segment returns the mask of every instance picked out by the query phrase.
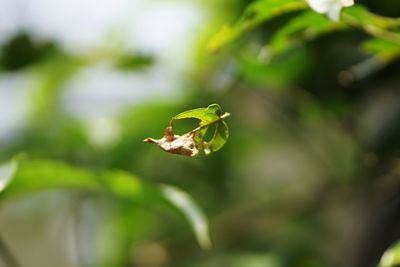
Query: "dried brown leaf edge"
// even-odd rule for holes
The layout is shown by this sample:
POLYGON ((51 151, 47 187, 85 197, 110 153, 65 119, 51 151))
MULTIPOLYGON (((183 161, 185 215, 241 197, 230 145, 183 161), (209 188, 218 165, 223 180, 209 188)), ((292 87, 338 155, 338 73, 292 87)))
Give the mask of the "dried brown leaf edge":
POLYGON ((225 143, 229 135, 227 124, 222 120, 231 115, 227 112, 222 114, 222 110, 218 104, 213 104, 205 108, 199 108, 183 112, 175 116, 171 119, 170 124, 165 130, 164 135, 161 139, 146 138, 143 141, 147 143, 157 144, 161 149, 168 153, 193 157, 195 156, 208 155, 220 149, 225 143), (199 126, 196 128, 182 135, 176 135, 173 131, 173 124, 175 120, 186 118, 194 118, 199 120, 199 126), (211 125, 217 124, 213 137, 210 141, 205 141, 204 138, 205 134, 211 125))

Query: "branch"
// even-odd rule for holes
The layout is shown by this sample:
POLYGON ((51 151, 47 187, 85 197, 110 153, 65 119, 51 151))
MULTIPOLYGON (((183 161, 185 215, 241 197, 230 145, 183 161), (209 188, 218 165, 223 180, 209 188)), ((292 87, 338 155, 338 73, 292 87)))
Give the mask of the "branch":
POLYGON ((190 131, 191 133, 196 132, 204 128, 214 124, 228 117, 229 115, 230 117, 230 113, 226 112, 217 119, 213 121, 203 125, 199 126, 191 131, 190 131))
POLYGON ((397 33, 386 29, 370 25, 363 25, 361 24, 355 19, 351 16, 343 12, 342 19, 351 26, 358 28, 360 28, 366 32, 367 33, 375 37, 377 37, 396 43, 400 45, 400 34, 397 33))

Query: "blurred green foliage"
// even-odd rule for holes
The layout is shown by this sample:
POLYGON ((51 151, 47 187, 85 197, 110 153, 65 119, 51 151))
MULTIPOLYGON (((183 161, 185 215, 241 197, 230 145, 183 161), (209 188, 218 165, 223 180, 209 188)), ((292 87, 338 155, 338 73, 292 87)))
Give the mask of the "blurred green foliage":
MULTIPOLYGON (((400 124, 399 3, 395 0, 378 1, 364 0, 342 10, 340 21, 334 22, 310 9, 305 1, 295 0, 207 1, 210 18, 190 51, 195 55, 193 65, 179 74, 185 78, 173 97, 166 99, 154 94, 151 100, 130 105, 111 118, 83 119, 64 109, 64 95, 71 82, 90 66, 106 65, 113 71, 142 77, 159 66, 157 55, 106 47, 75 54, 65 51, 52 40, 39 40, 32 31, 12 37, 2 45, 0 54, 2 75, 24 73, 30 76, 26 122, 10 137, 0 140, 0 162, 7 162, 21 153, 15 176, 11 179, 13 165, 1 165, 0 170, 0 189, 1 234, 21 266, 50 266, 55 257, 60 266, 87 266, 188 267, 192 266, 275 267, 374 267, 391 244, 399 239, 400 211, 400 124), (141 141, 148 136, 159 136, 166 124, 177 113, 217 102, 233 115, 229 119, 230 136, 223 149, 206 157, 190 158, 167 154, 141 141), (62 234, 48 234, 55 224, 62 234), (196 244, 188 226, 192 228, 200 245, 196 244), (60 247, 61 254, 47 252, 60 247), (210 229, 207 224, 202 212, 207 215, 210 229)), ((196 123, 186 119, 175 125, 178 135, 196 127, 196 123)))
POLYGON ((399 243, 395 243, 397 244, 394 244, 384 253, 378 266, 381 267, 386 267, 397 266, 399 263, 400 265, 400 247, 399 243))
POLYGON ((35 40, 27 33, 19 33, 11 38, 8 42, 2 45, 2 50, 0 54, 0 65, 2 70, 7 71, 15 71, 45 59, 58 52, 55 44, 51 42, 47 41, 35 40))

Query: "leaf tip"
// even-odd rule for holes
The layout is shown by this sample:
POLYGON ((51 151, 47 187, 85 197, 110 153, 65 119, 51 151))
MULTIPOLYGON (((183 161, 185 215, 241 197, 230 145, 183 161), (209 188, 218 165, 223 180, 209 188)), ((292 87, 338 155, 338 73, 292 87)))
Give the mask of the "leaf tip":
POLYGON ((0 165, 0 192, 2 192, 8 185, 12 180, 13 179, 18 168, 18 164, 17 160, 14 159, 6 163, 0 165))
POLYGON ((209 229, 209 223, 206 217, 198 206, 187 193, 175 187, 166 185, 161 185, 160 187, 161 191, 167 200, 181 212, 185 216, 193 231, 200 247, 205 250, 211 249, 212 245, 209 229))
POLYGON ((143 141, 143 142, 148 143, 156 143, 155 139, 151 138, 145 138, 143 141))

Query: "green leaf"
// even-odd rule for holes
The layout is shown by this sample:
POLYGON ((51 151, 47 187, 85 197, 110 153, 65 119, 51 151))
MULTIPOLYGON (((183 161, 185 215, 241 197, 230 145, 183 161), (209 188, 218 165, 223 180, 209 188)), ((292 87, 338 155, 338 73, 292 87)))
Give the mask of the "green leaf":
POLYGON ((216 126, 216 129, 213 137, 210 142, 207 142, 208 148, 210 153, 217 151, 223 147, 227 140, 229 136, 229 132, 227 124, 223 121, 219 121, 216 126))
POLYGON ((378 265, 378 267, 394 267, 399 265, 400 263, 400 242, 398 242, 396 243, 387 249, 381 258, 380 262, 378 265))
POLYGON ((379 38, 394 42, 400 45, 400 33, 394 30, 395 28, 400 27, 400 18, 393 18, 377 15, 371 12, 366 8, 360 5, 355 5, 355 6, 347 8, 343 11, 342 16, 342 20, 351 26, 361 28, 368 33, 379 38))
POLYGON ((12 180, 18 167, 17 161, 15 160, 11 160, 11 161, 4 163, 0 165, 0 193, 5 189, 12 180))
POLYGON ((19 167, 14 176, 14 178, 0 195, 0 200, 10 197, 19 196, 23 196, 26 194, 47 190, 64 188, 75 189, 99 189, 100 184, 95 175, 85 170, 73 168, 65 164, 46 161, 26 161, 24 160, 19 163, 19 167))
POLYGON ((384 39, 378 38, 372 38, 362 43, 362 48, 366 53, 374 55, 377 58, 383 62, 387 63, 392 61, 400 57, 400 45, 396 43, 384 39))
MULTIPOLYGON (((322 34, 341 29, 345 29, 349 26, 360 28, 372 35, 386 40, 394 42, 400 45, 400 33, 394 30, 400 26, 400 19, 381 16, 373 13, 361 5, 354 5, 343 10, 342 15, 342 21, 338 22, 331 21, 324 16, 310 10, 296 17, 290 22, 276 33, 271 43, 271 47, 275 53, 283 52, 291 47, 300 43, 304 40, 310 40, 322 34)), ((223 26, 221 30, 211 38, 208 47, 210 51, 216 51, 238 38, 246 32, 252 30, 261 24, 273 18, 285 13, 307 9, 309 8, 305 1, 295 0, 260 0, 252 3, 248 6, 239 20, 232 26, 223 26)))
POLYGON ((124 55, 119 58, 116 63, 116 67, 120 70, 125 71, 134 71, 143 70, 154 65, 155 61, 154 57, 144 54, 127 54, 129 55, 124 55))
POLYGON ((313 11, 305 11, 305 12, 297 16, 291 20, 285 25, 279 29, 279 30, 272 38, 271 42, 267 46, 267 51, 271 52, 273 56, 287 51, 297 46, 302 44, 306 41, 313 40, 321 35, 325 34, 342 29, 346 28, 345 24, 341 22, 334 22, 330 20, 323 15, 317 13, 313 11))
POLYGON ((148 138, 144 139, 144 142, 157 144, 161 149, 169 153, 190 156, 201 156, 208 155, 221 149, 226 142, 229 136, 227 124, 222 120, 230 115, 229 113, 222 114, 222 108, 217 104, 213 104, 205 108, 199 108, 183 112, 173 117, 170 122, 170 126, 166 128, 165 133, 163 138, 159 139, 148 138), (190 118, 199 119, 199 126, 196 128, 180 136, 173 133, 173 125, 176 120, 187 119, 190 118), (205 140, 207 132, 213 124, 216 126, 212 137, 210 141, 205 140))
POLYGON ((304 75, 309 70, 312 65, 313 60, 312 56, 305 47, 300 45, 294 47, 290 47, 290 52, 288 53, 271 54, 271 60, 262 60, 253 54, 244 54, 240 59, 240 74, 247 82, 252 83, 265 88, 279 90, 284 89, 304 75))
POLYGON ((218 120, 222 113, 222 111, 221 107, 217 104, 212 104, 206 108, 199 108, 183 112, 173 117, 172 120, 176 120, 188 118, 192 118, 199 119, 200 121, 200 126, 203 126, 214 122, 218 120))
POLYGON ((308 8, 308 6, 305 1, 295 0, 260 0, 252 3, 248 6, 239 20, 232 26, 224 25, 219 32, 212 37, 208 45, 208 49, 211 51, 217 51, 224 46, 240 37, 245 32, 252 30, 261 24, 277 16, 287 13, 308 8))
POLYGON ((389 29, 394 28, 400 26, 400 19, 396 18, 386 17, 375 14, 371 12, 364 6, 358 4, 347 8, 343 10, 342 16, 346 18, 346 21, 350 21, 347 19, 352 19, 354 23, 363 27, 374 27, 384 29, 389 29))
POLYGON ((4 189, 0 194, 0 202, 10 198, 21 197, 34 193, 52 190, 75 190, 108 194, 117 200, 126 203, 138 204, 147 207, 151 205, 155 207, 164 207, 176 212, 176 215, 184 216, 189 223, 201 247, 205 248, 210 245, 209 241, 208 226, 207 221, 201 212, 188 195, 177 189, 163 186, 161 187, 144 182, 134 175, 121 171, 102 171, 94 172, 87 170, 70 166, 66 164, 57 162, 42 160, 21 160, 17 169, 15 161, 0 166, 0 173, 1 181, 6 181, 4 189), (174 193, 180 195, 180 198, 173 198, 174 193))
POLYGON ((209 249, 211 246, 211 242, 209 233, 209 229, 207 221, 200 209, 188 194, 177 188, 172 186, 162 185, 161 190, 166 198, 174 205, 182 211, 183 211, 187 214, 187 218, 192 228, 196 234, 197 241, 203 249, 209 249))
POLYGON ((400 58, 400 45, 394 42, 385 39, 377 38, 370 38, 361 44, 361 48, 366 54, 370 54, 371 56, 361 61, 342 72, 341 78, 343 83, 350 83, 364 78, 374 72, 380 70, 388 64, 400 58))

